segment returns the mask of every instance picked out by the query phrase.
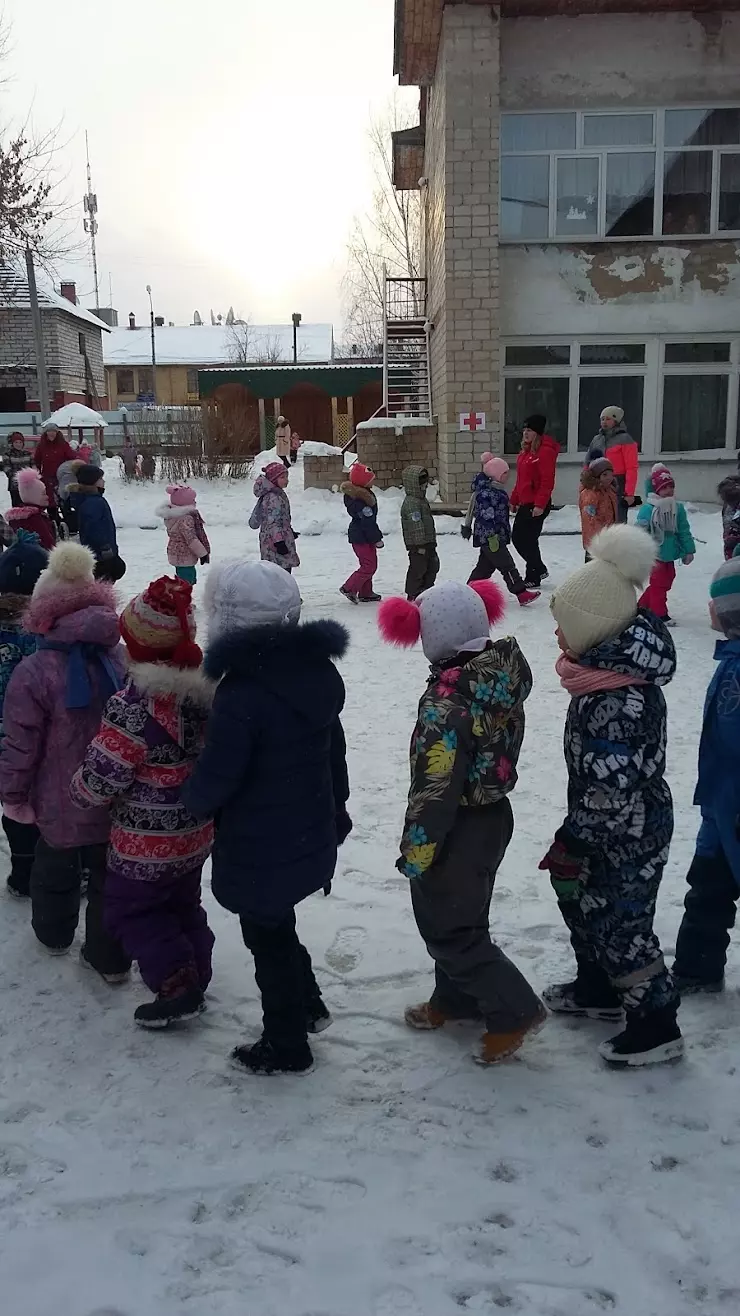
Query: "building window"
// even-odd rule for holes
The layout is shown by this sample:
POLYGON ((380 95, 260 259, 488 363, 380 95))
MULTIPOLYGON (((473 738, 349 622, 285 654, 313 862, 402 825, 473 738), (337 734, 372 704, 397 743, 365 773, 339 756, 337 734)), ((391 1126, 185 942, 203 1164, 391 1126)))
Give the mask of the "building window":
POLYGON ((199 389, 198 372, 197 368, 189 368, 187 371, 187 391, 188 395, 192 395, 199 396, 199 389))
POLYGON ((151 368, 144 368, 140 367, 138 370, 138 396, 151 396, 154 392, 153 372, 151 368))
POLYGON ((507 366, 546 366, 570 363, 570 344, 548 346, 547 345, 510 345, 505 348, 505 360, 507 366))
POLYGON ((725 446, 728 397, 728 374, 685 374, 664 376, 662 431, 662 450, 666 453, 714 449, 725 446))
POLYGON ((670 236, 709 236, 719 233, 740 233, 740 107, 629 112, 611 111, 503 114, 501 134, 501 237, 509 240, 670 236))
POLYGON ((547 429, 564 447, 568 442, 569 378, 506 378, 505 386, 504 451, 509 454, 516 453, 520 451, 523 423, 528 415, 539 413, 547 417, 547 429))
POLYGON ((132 369, 118 369, 116 372, 116 385, 118 395, 133 395, 135 391, 134 386, 134 373, 132 369))
POLYGON ((624 409, 626 426, 638 445, 642 445, 642 435, 644 380, 642 376, 623 376, 611 375, 581 376, 579 384, 578 450, 586 450, 600 427, 601 412, 607 406, 618 406, 624 409))

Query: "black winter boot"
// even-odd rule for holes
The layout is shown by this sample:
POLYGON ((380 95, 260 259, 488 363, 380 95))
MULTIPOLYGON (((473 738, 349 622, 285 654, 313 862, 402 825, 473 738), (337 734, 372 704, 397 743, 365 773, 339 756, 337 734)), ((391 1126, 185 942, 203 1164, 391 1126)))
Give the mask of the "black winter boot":
POLYGON ((599 965, 579 964, 575 981, 549 986, 542 994, 542 998, 552 1012, 610 1022, 618 1022, 622 1019, 623 1011, 620 995, 613 986, 606 972, 599 965))
POLYGON ((644 1067, 681 1059, 684 1054, 684 1042, 677 1021, 675 1007, 668 1006, 640 1016, 629 1013, 624 1031, 605 1042, 598 1048, 601 1056, 610 1065, 616 1067, 644 1067))
POLYGON ((290 1074, 304 1075, 313 1070, 313 1057, 309 1045, 287 1052, 279 1051, 263 1036, 257 1043, 251 1046, 246 1045, 237 1047, 231 1053, 231 1062, 233 1067, 240 1071, 257 1075, 290 1074))
POLYGON ((334 1019, 321 998, 314 1001, 312 1001, 309 1006, 307 1020, 307 1031, 311 1034, 317 1034, 324 1031, 332 1025, 334 1019))
POLYGON ((161 1030, 178 1023, 186 1022, 195 1018, 207 1008, 201 988, 190 988, 177 995, 169 996, 158 995, 154 1001, 140 1006, 135 1010, 134 1019, 138 1026, 151 1030, 161 1030))

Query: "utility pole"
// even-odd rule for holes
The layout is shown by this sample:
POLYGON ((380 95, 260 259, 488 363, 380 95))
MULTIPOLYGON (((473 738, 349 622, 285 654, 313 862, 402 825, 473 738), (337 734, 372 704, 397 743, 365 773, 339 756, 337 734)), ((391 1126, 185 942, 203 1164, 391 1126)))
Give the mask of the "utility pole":
POLYGON ((37 289, 32 249, 27 244, 25 252, 25 258, 35 346, 39 401, 42 418, 42 422, 48 418, 50 414, 49 392, 45 356, 42 321, 37 289))
POLYGON ((157 401, 156 370, 155 328, 155 320, 154 316, 151 285, 146 285, 146 290, 149 296, 150 306, 151 353, 152 369, 152 388, 154 399, 154 404, 156 407, 157 401))
POLYGON ((98 310, 100 306, 96 243, 96 237, 98 230, 97 214, 98 208, 97 197, 92 188, 88 135, 87 130, 85 134, 87 158, 87 179, 88 191, 83 201, 85 214, 84 226, 85 232, 90 233, 94 277, 95 297, 95 309, 98 310))
POLYGON ((299 313, 293 313, 292 317, 293 329, 293 356, 294 364, 297 364, 298 358, 297 336, 298 328, 302 320, 302 315, 299 313))

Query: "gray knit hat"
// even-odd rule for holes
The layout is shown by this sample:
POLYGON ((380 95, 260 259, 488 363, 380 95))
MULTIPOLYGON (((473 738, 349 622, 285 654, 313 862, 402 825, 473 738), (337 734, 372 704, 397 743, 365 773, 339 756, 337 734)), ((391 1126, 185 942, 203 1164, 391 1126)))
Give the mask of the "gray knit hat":
POLYGON ((733 640, 740 639, 740 545, 738 545, 732 558, 723 564, 714 574, 710 587, 710 597, 712 601, 715 615, 718 623, 727 638, 733 640))

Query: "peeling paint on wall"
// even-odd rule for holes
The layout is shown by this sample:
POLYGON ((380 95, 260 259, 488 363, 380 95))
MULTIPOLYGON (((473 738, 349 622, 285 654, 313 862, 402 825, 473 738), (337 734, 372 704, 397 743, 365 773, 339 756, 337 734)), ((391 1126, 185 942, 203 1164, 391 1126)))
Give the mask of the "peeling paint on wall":
POLYGON ((730 242, 717 242, 683 247, 662 245, 631 248, 623 253, 609 247, 598 246, 562 250, 561 278, 580 301, 595 299, 603 303, 625 298, 637 300, 663 295, 675 297, 695 283, 703 292, 723 294, 740 278, 740 246, 730 242))

